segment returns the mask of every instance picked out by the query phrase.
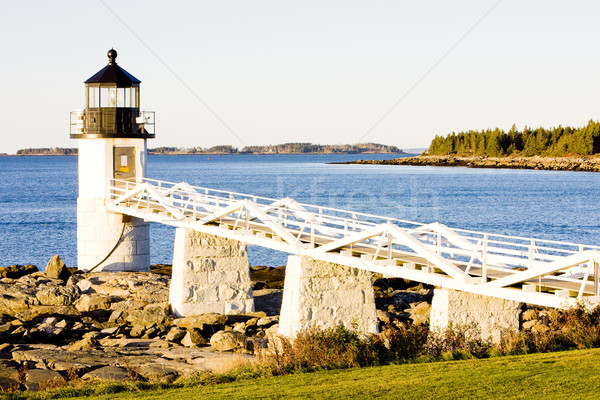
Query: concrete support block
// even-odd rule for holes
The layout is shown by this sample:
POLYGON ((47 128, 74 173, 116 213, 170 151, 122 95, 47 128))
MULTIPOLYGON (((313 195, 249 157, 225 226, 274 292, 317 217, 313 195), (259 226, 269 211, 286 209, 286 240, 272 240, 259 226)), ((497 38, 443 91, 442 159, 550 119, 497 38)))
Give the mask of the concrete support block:
POLYGON ((520 316, 523 304, 519 302, 501 299, 459 291, 444 289, 435 289, 430 316, 430 334, 439 334, 450 326, 461 329, 465 329, 486 339, 490 339, 497 344, 501 340, 502 332, 507 330, 518 331, 520 322, 520 316))
POLYGON ((248 259, 245 245, 238 241, 206 234, 183 228, 176 228, 172 275, 169 298, 170 304, 175 316, 186 316, 212 312, 227 314, 254 312, 254 303, 252 293, 248 259))
POLYGON ((294 338, 299 330, 313 328, 325 329, 333 327, 341 323, 348 328, 364 333, 378 333, 378 327, 372 282, 370 272, 362 270, 300 256, 289 256, 286 271, 282 306, 280 315, 279 334, 294 338))
POLYGON ((87 271, 102 262, 94 271, 150 271, 149 224, 138 218, 130 218, 128 222, 123 222, 123 215, 109 212, 104 199, 100 198, 80 198, 77 203, 77 236, 78 268, 82 270, 87 271), (103 262, 102 261, 110 253, 109 257, 103 262))

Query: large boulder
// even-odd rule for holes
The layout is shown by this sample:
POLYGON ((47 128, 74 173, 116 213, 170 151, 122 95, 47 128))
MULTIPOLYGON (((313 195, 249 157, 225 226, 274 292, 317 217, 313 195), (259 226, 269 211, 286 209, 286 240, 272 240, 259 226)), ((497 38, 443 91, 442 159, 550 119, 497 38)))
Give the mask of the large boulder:
POLYGON ((245 348, 247 337, 243 334, 239 332, 235 331, 219 331, 212 336, 210 340, 210 345, 215 349, 219 351, 231 351, 245 348))
POLYGON ((62 280, 66 282, 72 274, 68 269, 65 264, 57 254, 51 258, 46 267, 45 272, 46 275, 51 278, 57 278, 62 280))
POLYGON ((43 288, 36 293, 36 297, 41 305, 51 306, 60 305, 68 306, 73 304, 80 296, 80 289, 75 285, 71 285, 69 286, 47 287, 43 288))

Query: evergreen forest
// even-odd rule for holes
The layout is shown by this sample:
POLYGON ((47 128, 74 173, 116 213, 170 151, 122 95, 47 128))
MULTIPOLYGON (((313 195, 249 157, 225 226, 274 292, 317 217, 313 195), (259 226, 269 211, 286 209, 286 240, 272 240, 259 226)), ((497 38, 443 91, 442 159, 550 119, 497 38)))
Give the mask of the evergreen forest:
POLYGON ((428 151, 428 155, 443 155, 482 156, 496 157, 513 155, 526 156, 549 156, 590 155, 600 153, 600 122, 590 120, 587 126, 577 128, 560 126, 549 129, 542 128, 532 129, 526 126, 521 132, 514 124, 508 132, 499 129, 478 131, 472 130, 466 132, 452 133, 446 136, 436 136, 432 141, 428 151))

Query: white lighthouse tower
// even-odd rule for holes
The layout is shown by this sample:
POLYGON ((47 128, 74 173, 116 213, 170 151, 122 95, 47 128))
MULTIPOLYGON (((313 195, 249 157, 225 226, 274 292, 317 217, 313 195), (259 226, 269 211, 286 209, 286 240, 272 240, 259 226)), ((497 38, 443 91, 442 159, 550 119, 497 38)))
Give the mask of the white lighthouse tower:
POLYGON ((147 139, 155 137, 153 112, 140 112, 140 81, 116 64, 117 52, 112 48, 108 53, 109 64, 85 82, 86 109, 71 113, 71 127, 70 137, 78 140, 79 153, 78 157, 79 191, 77 206, 77 238, 78 268, 85 271, 148 271, 150 266, 149 224, 140 219, 108 211, 106 206, 110 199, 111 185, 125 185, 124 181, 141 182, 144 177, 147 152, 147 139))

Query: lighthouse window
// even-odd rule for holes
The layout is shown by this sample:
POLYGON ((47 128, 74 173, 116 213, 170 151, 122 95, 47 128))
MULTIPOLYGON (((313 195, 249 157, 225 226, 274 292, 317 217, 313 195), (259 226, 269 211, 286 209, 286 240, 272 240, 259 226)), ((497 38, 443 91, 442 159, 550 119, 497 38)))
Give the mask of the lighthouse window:
POLYGON ((117 89, 115 88, 109 88, 109 107, 116 107, 117 105, 117 89))
POLYGON ((117 88, 107 88, 101 87, 100 90, 100 107, 116 107, 117 105, 117 88))
POLYGON ((117 88, 117 95, 116 93, 117 98, 117 102, 116 106, 119 107, 127 107, 125 99, 125 94, 128 89, 122 88, 117 88))
POLYGON ((109 105, 109 88, 100 88, 100 107, 108 107, 109 105))
POLYGON ((124 91, 125 104, 124 107, 131 107, 131 88, 125 88, 124 91))
POLYGON ((140 107, 139 106, 139 88, 137 87, 132 87, 131 90, 131 103, 132 103, 131 107, 136 108, 140 107))
POLYGON ((88 87, 88 107, 91 108, 95 108, 99 107, 100 103, 100 93, 99 88, 95 87, 88 87))

